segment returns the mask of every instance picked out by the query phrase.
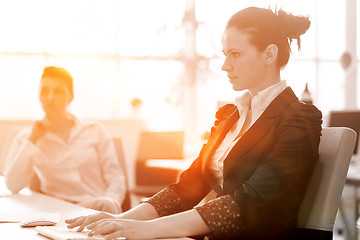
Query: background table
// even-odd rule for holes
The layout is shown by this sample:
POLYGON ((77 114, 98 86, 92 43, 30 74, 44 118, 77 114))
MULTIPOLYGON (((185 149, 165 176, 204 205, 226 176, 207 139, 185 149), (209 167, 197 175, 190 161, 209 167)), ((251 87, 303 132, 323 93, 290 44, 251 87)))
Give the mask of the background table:
POLYGON ((339 206, 339 213, 341 217, 341 220, 345 229, 346 235, 346 239, 358 239, 358 231, 357 222, 360 216, 359 209, 360 200, 358 190, 360 186, 360 155, 354 155, 351 160, 347 175, 346 181, 344 186, 342 199, 339 206))
POLYGON ((189 167, 194 160, 196 158, 187 158, 185 159, 147 159, 145 163, 147 165, 145 166, 151 167, 168 169, 172 169, 177 170, 180 172, 184 171, 185 170, 189 167))

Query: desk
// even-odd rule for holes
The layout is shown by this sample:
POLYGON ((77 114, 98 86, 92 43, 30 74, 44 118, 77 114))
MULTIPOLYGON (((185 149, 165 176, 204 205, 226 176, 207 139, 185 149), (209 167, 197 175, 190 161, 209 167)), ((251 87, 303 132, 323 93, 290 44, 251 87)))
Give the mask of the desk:
MULTIPOLYGON (((4 178, 0 175, 0 214, 5 212, 26 213, 39 213, 60 212, 61 214, 60 220, 57 226, 65 226, 64 219, 72 218, 83 215, 88 215, 96 212, 95 210, 89 209, 52 197, 42 194, 30 191, 29 189, 24 189, 18 194, 12 194, 7 190, 4 182, 4 178)), ((36 233, 35 228, 21 228, 18 223, 0 223, 0 227, 1 239, 12 240, 25 240, 29 239, 34 240, 50 240, 36 233)), ((175 240, 190 240, 190 238, 168 238, 175 240)))
MULTIPOLYGON (((0 198, 0 212, 23 213, 39 213, 60 212, 61 214, 58 226, 65 226, 64 220, 66 219, 84 215, 88 215, 97 211, 89 209, 55 198, 34 192, 24 188, 19 194, 12 194, 2 195, 0 198)), ((30 239, 34 240, 43 239, 49 239, 40 235, 32 228, 21 228, 18 223, 0 223, 0 233, 8 240, 30 239)), ((4 190, 0 191, 4 193, 4 190)))

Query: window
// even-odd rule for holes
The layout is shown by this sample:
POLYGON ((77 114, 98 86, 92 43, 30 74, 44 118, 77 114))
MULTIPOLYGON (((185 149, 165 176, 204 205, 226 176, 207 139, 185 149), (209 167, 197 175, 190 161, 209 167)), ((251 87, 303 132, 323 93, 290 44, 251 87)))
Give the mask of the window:
POLYGON ((272 1, 254 0, 229 0, 219 1, 197 0, 106 0, 51 0, 14 0, 0 2, 0 30, 2 34, 0 41, 0 76, 1 80, 0 95, 0 119, 35 119, 43 116, 38 99, 38 85, 43 67, 51 65, 66 67, 74 77, 75 98, 71 106, 72 111, 79 117, 97 119, 117 119, 132 116, 131 100, 139 97, 143 102, 141 115, 151 129, 185 129, 196 142, 204 132, 209 130, 214 120, 214 115, 219 102, 232 101, 236 94, 228 83, 225 72, 220 71, 223 59, 221 51, 221 35, 227 20, 236 11, 251 5, 261 7, 282 8, 295 14, 309 15, 312 25, 308 31, 302 38, 302 51, 297 53, 295 41, 290 63, 282 72, 282 76, 299 96, 308 82, 315 104, 325 114, 332 109, 341 109, 347 107, 345 82, 347 77, 339 61, 345 49, 347 39, 346 24, 347 1, 311 0, 296 1, 286 0, 272 1))

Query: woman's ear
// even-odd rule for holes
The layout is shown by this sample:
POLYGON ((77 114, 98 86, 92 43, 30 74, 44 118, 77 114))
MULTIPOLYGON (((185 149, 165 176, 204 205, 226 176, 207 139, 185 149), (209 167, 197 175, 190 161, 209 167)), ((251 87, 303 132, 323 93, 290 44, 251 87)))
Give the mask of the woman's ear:
POLYGON ((68 100, 68 104, 70 104, 73 100, 74 96, 75 95, 71 94, 68 100))
POLYGON ((270 65, 274 63, 276 63, 276 61, 278 53, 278 47, 274 44, 269 44, 265 50, 265 63, 266 65, 270 65))

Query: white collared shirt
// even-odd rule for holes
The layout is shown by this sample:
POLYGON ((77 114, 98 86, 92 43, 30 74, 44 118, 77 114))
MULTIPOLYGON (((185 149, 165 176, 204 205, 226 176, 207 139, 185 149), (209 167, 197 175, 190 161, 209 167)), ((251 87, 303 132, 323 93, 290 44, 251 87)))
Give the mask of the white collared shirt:
POLYGON ((287 86, 285 79, 279 82, 259 92, 254 96, 247 90, 242 91, 241 95, 235 99, 235 104, 238 109, 240 117, 227 134, 224 139, 214 153, 210 166, 209 166, 218 180, 220 187, 223 183, 223 162, 231 150, 244 133, 248 130, 261 115, 270 104, 287 86), (249 104, 251 101, 251 108, 249 108, 249 104))
POLYGON ((32 129, 27 129, 21 132, 15 137, 8 154, 5 172, 6 183, 9 189, 16 192, 27 186, 32 176, 35 171, 41 182, 41 191, 46 194, 76 203, 84 201, 94 197, 110 197, 121 203, 124 198, 126 189, 124 171, 120 166, 111 136, 107 133, 102 125, 93 122, 85 123, 75 117, 75 124, 72 128, 67 143, 53 133, 47 132, 37 141, 36 145, 28 140, 32 129))

